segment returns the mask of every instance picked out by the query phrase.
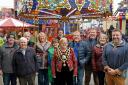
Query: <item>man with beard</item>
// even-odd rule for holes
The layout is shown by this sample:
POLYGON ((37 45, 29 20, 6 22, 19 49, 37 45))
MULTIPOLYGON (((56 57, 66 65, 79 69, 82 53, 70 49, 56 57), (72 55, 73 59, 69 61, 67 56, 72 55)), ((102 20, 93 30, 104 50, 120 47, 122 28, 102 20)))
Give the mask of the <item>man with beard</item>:
POLYGON ((95 85, 98 85, 98 78, 96 73, 94 71, 93 73, 92 66, 92 58, 93 54, 92 56, 93 51, 93 47, 97 44, 97 30, 95 29, 90 29, 89 32, 88 38, 85 42, 85 48, 86 56, 85 54, 86 59, 85 64, 85 85, 89 85, 91 77, 92 72, 93 74, 93 76, 95 85))

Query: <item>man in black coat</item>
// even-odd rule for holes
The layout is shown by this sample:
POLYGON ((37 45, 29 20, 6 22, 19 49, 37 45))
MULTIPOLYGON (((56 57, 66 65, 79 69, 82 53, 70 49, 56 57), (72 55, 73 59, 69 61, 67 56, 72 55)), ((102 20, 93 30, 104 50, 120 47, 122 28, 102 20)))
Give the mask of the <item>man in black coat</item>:
POLYGON ((27 39, 25 37, 21 37, 19 41, 20 43, 20 48, 14 53, 13 60, 13 67, 16 74, 18 76, 20 85, 27 85, 28 82, 28 85, 35 85, 35 77, 37 69, 37 63, 36 54, 35 50, 31 47, 28 47, 27 43, 28 43, 27 39))

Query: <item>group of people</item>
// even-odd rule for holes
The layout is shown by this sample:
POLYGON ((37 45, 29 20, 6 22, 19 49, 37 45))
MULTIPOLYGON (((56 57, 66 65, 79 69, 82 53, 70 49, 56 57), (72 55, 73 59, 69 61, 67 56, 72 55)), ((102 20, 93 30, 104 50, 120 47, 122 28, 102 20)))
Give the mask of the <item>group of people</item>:
POLYGON ((100 33, 100 35, 97 35, 97 30, 95 29, 90 29, 88 34, 88 38, 86 40, 82 40, 81 38, 81 34, 78 30, 72 33, 73 38, 72 41, 68 41, 68 40, 64 35, 62 30, 58 30, 58 36, 50 42, 47 40, 47 36, 44 32, 40 32, 37 36, 37 42, 35 43, 30 40, 31 36, 30 32, 25 32, 21 38, 16 42, 15 41, 15 36, 12 34, 8 34, 7 39, 4 45, 0 47, 0 74, 3 75, 3 81, 4 85, 17 85, 17 78, 18 78, 20 85, 35 85, 35 80, 36 74, 38 77, 38 85, 88 85, 90 84, 91 74, 93 74, 93 78, 94 82, 95 85, 125 85, 125 80, 127 76, 128 62, 128 43, 123 40, 122 38, 122 34, 119 29, 114 29, 112 32, 112 40, 110 41, 108 36, 106 34, 100 33), (85 79, 84 77, 85 74, 85 79))

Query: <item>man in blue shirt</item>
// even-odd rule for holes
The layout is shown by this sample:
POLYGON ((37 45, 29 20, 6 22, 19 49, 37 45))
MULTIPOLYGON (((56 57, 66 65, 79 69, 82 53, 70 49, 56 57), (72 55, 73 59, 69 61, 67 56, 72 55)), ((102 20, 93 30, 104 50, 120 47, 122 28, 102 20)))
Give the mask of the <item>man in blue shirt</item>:
MULTIPOLYGON (((86 60, 85 55, 86 55, 85 51, 86 52, 84 49, 85 46, 83 45, 85 45, 83 41, 81 40, 80 33, 79 31, 75 31, 73 34, 73 41, 69 43, 69 46, 73 48, 74 50, 75 55, 78 63, 78 78, 77 85, 82 85, 83 85, 83 81, 84 71, 84 67, 86 60)), ((75 79, 74 81, 74 85, 76 85, 75 83, 75 79)))

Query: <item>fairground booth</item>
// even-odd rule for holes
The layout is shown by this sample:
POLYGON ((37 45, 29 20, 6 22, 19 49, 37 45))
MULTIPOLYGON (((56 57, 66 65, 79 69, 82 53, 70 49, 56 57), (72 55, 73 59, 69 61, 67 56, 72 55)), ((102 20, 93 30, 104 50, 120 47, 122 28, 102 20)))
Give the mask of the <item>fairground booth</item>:
POLYGON ((119 6, 116 12, 114 13, 117 15, 117 19, 116 20, 118 21, 118 25, 117 26, 122 32, 124 34, 128 35, 128 0, 122 0, 119 4, 119 6))

